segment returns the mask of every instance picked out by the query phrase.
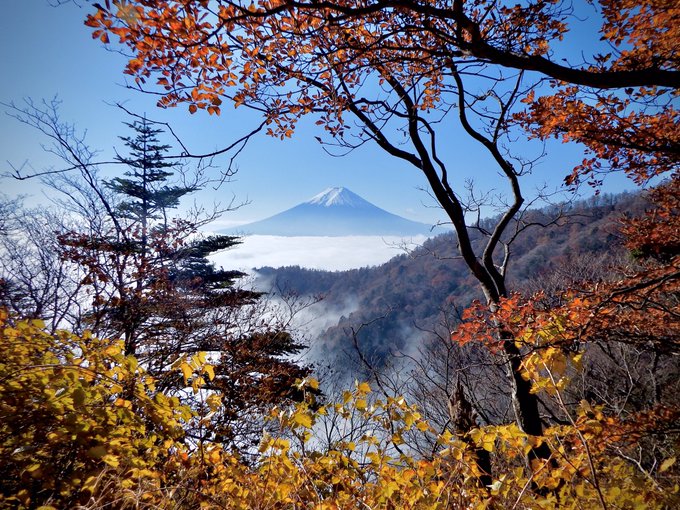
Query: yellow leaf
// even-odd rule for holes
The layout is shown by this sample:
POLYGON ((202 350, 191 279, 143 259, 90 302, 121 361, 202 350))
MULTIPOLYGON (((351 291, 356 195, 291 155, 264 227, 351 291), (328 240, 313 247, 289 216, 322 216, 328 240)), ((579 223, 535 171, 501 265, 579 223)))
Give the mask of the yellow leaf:
POLYGON ((189 364, 183 362, 180 366, 184 379, 185 384, 186 383, 193 373, 193 371, 189 364))
POLYGON ((392 496, 395 491, 399 489, 399 487, 397 483, 393 481, 391 481, 385 485, 383 489, 384 494, 388 499, 392 496))
POLYGON ((91 492, 94 492, 98 479, 98 477, 94 476, 89 476, 85 481, 82 487, 83 490, 91 492))
POLYGON ((475 443, 479 443, 484 433, 481 429, 477 428, 470 431, 469 434, 471 438, 475 443))
POLYGON ((128 400, 121 398, 117 398, 114 402, 114 406, 119 407, 127 408, 131 408, 132 406, 132 402, 128 400))
POLYGON ((482 444, 483 449, 489 452, 493 452, 494 448, 494 443, 496 443, 492 440, 487 441, 486 439, 485 439, 482 444))
POLYGON ((104 455, 101 460, 107 464, 114 468, 119 466, 119 458, 113 455, 104 455))
POLYGON ((662 473, 668 470, 676 461, 676 457, 671 457, 662 462, 659 468, 659 473, 662 473))
POLYGON ((363 383, 358 384, 357 388, 358 392, 363 393, 367 393, 371 392, 371 390, 370 385, 366 382, 361 382, 363 383))
POLYGON ((312 424, 312 419, 310 415, 306 412, 303 411, 299 411, 294 414, 293 418, 293 422, 302 426, 306 428, 311 428, 312 424))
POLYGON ((217 411, 220 407, 222 403, 221 398, 218 394, 212 394, 207 397, 206 402, 208 405, 211 411, 217 411))
POLYGON ((381 457, 378 453, 374 452, 370 452, 366 454, 366 457, 370 460, 372 464, 376 465, 381 463, 381 457))
POLYGON ((41 473, 41 465, 39 464, 33 464, 26 469, 26 471, 32 474, 32 476, 39 476, 41 473))
MULTIPOLYGON (((441 444, 446 444, 450 443, 450 442, 454 436, 453 435, 447 428, 440 436, 438 440, 438 442, 443 443, 441 444)), ((479 429, 474 429, 477 430, 479 429)), ((474 436, 473 439, 474 441, 474 436)))
POLYGON ((204 371, 207 375, 210 381, 211 379, 211 382, 214 378, 215 377, 214 368, 212 365, 205 365, 204 370, 204 371))
POLYGON ((416 426, 416 428, 422 432, 424 432, 429 430, 429 426, 426 422, 422 421, 420 421, 416 426))
POLYGON ((107 346, 104 350, 104 354, 108 356, 113 356, 117 355, 121 353, 121 349, 119 345, 109 345, 111 346, 107 346))
POLYGON ((38 329, 45 329, 45 323, 43 320, 37 319, 32 319, 31 322, 32 326, 38 329))
POLYGON ((481 445, 483 449, 489 452, 493 452, 495 446, 496 434, 492 433, 484 433, 482 439, 482 445, 481 445))
POLYGON ((284 451, 287 451, 290 447, 290 443, 288 440, 280 438, 276 438, 276 439, 271 440, 270 447, 284 451))

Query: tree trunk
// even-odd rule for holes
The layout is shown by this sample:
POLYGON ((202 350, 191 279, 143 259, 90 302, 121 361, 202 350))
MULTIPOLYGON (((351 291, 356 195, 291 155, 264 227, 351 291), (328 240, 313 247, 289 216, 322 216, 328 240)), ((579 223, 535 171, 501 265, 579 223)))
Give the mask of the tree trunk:
MULTIPOLYGON (((508 380, 510 381, 513 407, 518 427, 527 434, 540 437, 543 433, 543 428, 538 408, 538 398, 531 390, 531 383, 521 376, 521 354, 514 341, 507 333, 500 332, 504 335, 503 344, 503 352, 508 380)), ((528 456, 530 461, 534 459, 548 459, 551 454, 548 444, 543 443, 539 446, 530 449, 528 456)))

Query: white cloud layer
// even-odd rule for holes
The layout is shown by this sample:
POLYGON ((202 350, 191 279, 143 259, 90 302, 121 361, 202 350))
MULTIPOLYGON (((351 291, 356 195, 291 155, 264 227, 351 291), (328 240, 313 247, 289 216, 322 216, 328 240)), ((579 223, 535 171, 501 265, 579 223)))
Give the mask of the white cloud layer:
POLYGON ((276 267, 297 265, 308 268, 330 270, 343 270, 378 265, 423 243, 428 238, 424 236, 416 236, 411 238, 371 236, 328 237, 289 237, 254 235, 242 238, 243 243, 227 251, 209 257, 219 266, 226 268, 247 271, 253 268, 267 266, 276 267))

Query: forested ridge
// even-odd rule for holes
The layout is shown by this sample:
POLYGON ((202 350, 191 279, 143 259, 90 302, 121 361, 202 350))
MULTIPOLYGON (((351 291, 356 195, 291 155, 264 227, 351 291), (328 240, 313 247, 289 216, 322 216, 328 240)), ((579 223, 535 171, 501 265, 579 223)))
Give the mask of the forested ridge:
POLYGON ((58 100, 2 104, 12 118, 36 130, 59 165, 41 170, 26 164, 10 168, 13 179, 41 179, 58 197, 55 207, 26 208, 19 197, 1 197, 0 212, 0 507, 33 509, 417 509, 668 510, 680 507, 680 172, 678 4, 668 0, 529 1, 445 0, 107 0, 89 5, 84 21, 94 39, 125 56, 129 87, 153 96, 161 108, 185 106, 189 113, 229 117, 227 106, 247 109, 259 119, 253 129, 209 153, 194 153, 169 126, 133 112, 110 161, 102 160, 77 129, 60 117, 58 100), (214 182, 226 185, 244 148, 260 134, 286 141, 305 118, 317 141, 336 155, 369 144, 420 176, 456 234, 429 240, 413 257, 401 256, 382 267, 335 274, 288 269, 262 271, 269 276, 287 276, 304 296, 326 291, 331 305, 356 285, 356 309, 323 337, 328 349, 310 366, 294 317, 308 308, 240 286, 240 272, 214 266, 208 257, 217 250, 239 247, 236 237, 201 235, 201 229, 226 211, 199 206, 178 210, 180 201, 214 182), (620 173, 645 190, 623 197, 599 196, 591 204, 535 209, 555 196, 546 187, 532 192, 527 175, 545 170, 539 164, 557 140, 583 154, 575 165, 548 165, 568 192, 586 184, 606 193, 608 175, 620 173), (354 354, 356 381, 337 380, 329 354, 344 343, 354 354), (467 181, 458 153, 474 145, 485 155, 473 169, 485 177, 467 181), (596 26, 599 40, 583 47, 579 34, 596 26))

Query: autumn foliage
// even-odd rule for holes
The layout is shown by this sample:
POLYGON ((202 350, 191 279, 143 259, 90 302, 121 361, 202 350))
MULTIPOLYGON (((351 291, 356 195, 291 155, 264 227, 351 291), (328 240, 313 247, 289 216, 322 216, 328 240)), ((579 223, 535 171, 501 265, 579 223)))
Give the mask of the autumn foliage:
MULTIPOLYGON (((578 508, 669 508, 679 501, 675 457, 667 457, 646 475, 615 452, 624 452, 647 434, 660 433, 659 424, 677 421, 678 411, 655 409, 628 422, 609 415, 584 401, 570 410, 570 424, 551 426, 541 438, 526 435, 513 424, 472 429, 463 436, 433 429, 415 408, 400 398, 377 398, 365 382, 344 393, 340 402, 316 402, 318 383, 311 379, 298 381, 297 388, 306 394, 305 401, 292 408, 276 408, 270 416, 273 431, 262 439, 257 462, 248 464, 216 443, 193 444, 183 435, 183 427, 197 412, 156 390, 153 379, 129 356, 122 354, 122 343, 100 340, 87 335, 79 338, 66 333, 46 334, 38 322, 11 321, 3 314, 0 339, 7 355, 0 365, 1 443, 3 483, 0 498, 2 508, 239 508, 409 508, 564 508, 564 501, 578 508), (315 445, 314 430, 325 420, 348 420, 352 417, 373 424, 373 434, 365 434, 355 442, 340 441, 322 449, 315 445), (525 453, 537 442, 549 442, 555 457, 536 466, 530 476, 523 466, 525 453), (404 439, 415 435, 434 435, 439 446, 431 458, 414 457, 404 439), (478 447, 493 454, 495 471, 491 486, 482 487, 474 460, 478 447)), ((525 362, 526 376, 534 378, 543 391, 558 398, 564 390, 567 366, 579 362, 542 353, 537 363, 530 355, 525 362)), ((203 362, 189 360, 176 368, 196 390, 209 379, 212 372, 203 362)), ((212 405, 219 406, 219 394, 212 405)))
MULTIPOLYGON (((582 143, 588 155, 567 179, 572 184, 585 177, 597 183, 600 173, 620 169, 639 182, 674 169, 678 152, 678 113, 675 101, 679 84, 677 50, 678 6, 669 0, 625 1, 601 0, 581 16, 598 20, 603 46, 558 60, 560 42, 584 21, 572 7, 556 0, 523 4, 479 0, 449 2, 400 0, 394 3, 341 1, 318 2, 269 1, 261 2, 217 1, 214 6, 202 1, 184 2, 165 0, 97 4, 97 10, 86 19, 95 37, 108 43, 110 34, 134 53, 124 72, 134 77, 138 85, 161 93, 160 107, 187 103, 190 113, 202 109, 218 115, 225 99, 263 109, 269 135, 290 138, 300 117, 314 114, 327 134, 337 139, 351 138, 350 115, 367 129, 351 135, 361 140, 372 139, 397 158, 405 156, 389 143, 388 129, 381 121, 392 117, 407 94, 414 109, 423 113, 416 123, 427 123, 425 113, 444 109, 460 93, 464 74, 475 74, 495 94, 513 86, 513 71, 527 72, 519 98, 527 109, 512 109, 512 118, 533 136, 582 143), (380 86, 386 95, 382 100, 374 87, 380 86), (542 78, 550 81, 550 87, 542 86, 542 78)), ((480 105, 478 112, 497 113, 480 105)), ((482 100, 472 94, 470 106, 482 100)))
POLYGON ((6 313, 2 313, 0 337, 5 354, 0 365, 1 422, 0 427, 1 452, 5 460, 0 468, 3 480, 0 501, 2 508, 33 508, 43 505, 59 508, 73 508, 91 498, 98 505, 117 505, 136 496, 139 490, 151 491, 166 477, 158 469, 179 453, 175 445, 184 435, 184 426, 192 413, 175 398, 168 398, 156 391, 154 380, 145 373, 134 358, 124 356, 122 341, 103 341, 86 334, 80 337, 61 331, 53 335, 45 333, 41 321, 9 321, 6 313))

